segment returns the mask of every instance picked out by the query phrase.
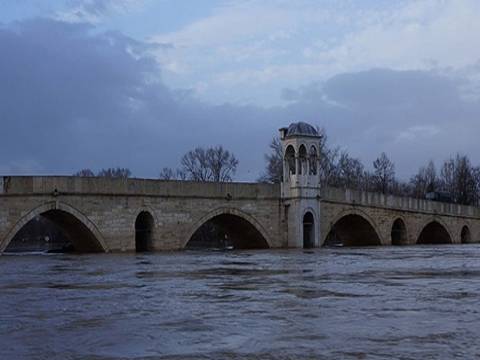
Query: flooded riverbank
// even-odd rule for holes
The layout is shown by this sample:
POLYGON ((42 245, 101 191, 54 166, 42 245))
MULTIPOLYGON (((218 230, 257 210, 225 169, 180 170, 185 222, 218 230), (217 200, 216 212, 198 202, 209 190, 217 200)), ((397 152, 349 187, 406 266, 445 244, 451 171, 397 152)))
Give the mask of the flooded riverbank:
POLYGON ((34 255, 8 254, 0 257, 0 359, 239 359, 367 359, 472 358, 480 355, 477 336, 480 331, 480 245, 443 245, 439 246, 316 249, 311 251, 291 250, 271 250, 216 252, 190 251, 139 255, 129 254, 70 255, 66 254, 34 255))

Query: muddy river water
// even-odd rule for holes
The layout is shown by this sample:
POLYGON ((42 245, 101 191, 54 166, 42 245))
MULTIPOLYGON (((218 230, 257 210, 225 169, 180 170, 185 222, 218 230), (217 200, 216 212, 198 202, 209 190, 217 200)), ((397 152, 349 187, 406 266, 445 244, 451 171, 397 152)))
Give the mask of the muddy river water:
POLYGON ((271 359, 443 359, 480 357, 480 245, 431 246, 317 249, 312 251, 292 250, 273 250, 218 252, 198 251, 146 254, 69 255, 65 254, 45 255, 12 254, 0 256, 0 359, 271 359))

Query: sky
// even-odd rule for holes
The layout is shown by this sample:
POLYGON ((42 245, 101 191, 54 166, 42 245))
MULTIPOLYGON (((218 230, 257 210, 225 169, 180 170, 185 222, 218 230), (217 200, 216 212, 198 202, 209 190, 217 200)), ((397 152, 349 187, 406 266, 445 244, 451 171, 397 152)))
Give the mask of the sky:
POLYGON ((303 121, 325 128, 331 144, 339 146, 364 162, 368 168, 382 151, 394 161, 398 178, 406 180, 431 159, 439 164, 456 152, 469 155, 475 165, 480 165, 480 52, 480 2, 476 0, 175 0, 0 0, 0 173, 5 175, 34 174, 68 175, 82 168, 129 167, 136 177, 157 177, 162 167, 177 167, 183 154, 196 146, 222 145, 233 152, 240 161, 236 180, 254 181, 265 167, 264 154, 279 128, 292 122, 303 121))

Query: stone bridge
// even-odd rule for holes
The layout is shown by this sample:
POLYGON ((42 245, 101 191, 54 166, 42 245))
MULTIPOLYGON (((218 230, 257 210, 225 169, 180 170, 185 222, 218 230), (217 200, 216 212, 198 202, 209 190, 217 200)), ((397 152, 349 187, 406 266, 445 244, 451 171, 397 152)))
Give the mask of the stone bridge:
POLYGON ((315 128, 305 123, 295 123, 279 130, 283 156, 283 174, 281 184, 216 183, 210 182, 166 181, 142 179, 115 179, 92 177, 0 177, 0 254, 12 244, 21 244, 37 223, 56 228, 75 251, 86 252, 172 250, 209 245, 213 238, 219 246, 241 248, 307 248, 325 245, 350 246, 407 245, 437 243, 463 243, 478 242, 480 237, 480 209, 471 207, 334 188, 322 188, 320 178, 321 136, 315 128))
MULTIPOLYGON (((4 251, 21 230, 41 215, 59 227, 79 252, 110 252, 184 249, 205 224, 214 221, 232 240, 237 248, 263 248, 318 247, 327 243, 351 246, 374 245, 402 245, 422 243, 455 243, 478 242, 480 234, 480 209, 476 208, 409 198, 394 197, 381 194, 329 188, 285 194, 285 184, 211 183, 138 179, 118 179, 75 177, 2 177, 0 181, 0 252, 4 251)), ((301 185, 295 180, 293 188, 301 185)))
POLYGON ((336 234, 342 237, 343 243, 353 245, 406 245, 436 243, 465 243, 478 242, 480 235, 480 208, 410 198, 385 195, 381 194, 331 188, 326 188, 322 193, 320 204, 322 245, 331 236, 336 234))
POLYGON ((195 232, 207 221, 214 219, 226 226, 232 234, 251 231, 258 241, 265 241, 257 247, 285 247, 280 218, 280 202, 278 186, 238 183, 206 183, 182 181, 168 181, 137 179, 118 179, 75 177, 3 177, 0 189, 0 251, 4 251, 21 228, 41 214, 60 227, 79 251, 105 251, 164 250, 183 249, 195 232), (148 239, 139 240, 142 231, 148 233, 148 239), (139 244, 140 240, 148 243, 139 244))

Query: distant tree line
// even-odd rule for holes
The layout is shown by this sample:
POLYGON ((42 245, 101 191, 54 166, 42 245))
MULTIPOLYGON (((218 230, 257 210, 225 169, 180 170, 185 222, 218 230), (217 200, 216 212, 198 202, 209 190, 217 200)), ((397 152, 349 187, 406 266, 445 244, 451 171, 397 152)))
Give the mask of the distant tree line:
POLYGON ((83 169, 73 174, 73 176, 86 177, 96 177, 117 178, 121 178, 126 179, 132 176, 130 169, 126 168, 117 167, 115 168, 107 168, 101 169, 96 175, 92 170, 88 168, 83 169))
MULTIPOLYGON (((480 202, 480 167, 472 165, 468 156, 459 154, 444 161, 438 172, 433 161, 421 167, 415 175, 411 177, 409 181, 401 181, 395 177, 395 165, 383 151, 378 158, 373 161, 372 170, 368 170, 358 158, 353 157, 346 151, 338 147, 329 147, 327 133, 321 128, 320 159, 320 181, 322 186, 328 186, 352 189, 419 198, 425 198, 427 193, 443 193, 448 194, 448 201, 460 204, 478 206, 480 202)), ((283 155, 280 140, 276 137, 270 142, 270 152, 265 155, 266 169, 258 181, 273 183, 279 183, 283 175, 283 155)))
MULTIPOLYGON (((183 155, 181 159, 179 168, 175 169, 167 167, 163 168, 159 175, 159 179, 168 180, 212 181, 217 182, 229 182, 233 180, 239 162, 233 154, 219 145, 219 146, 205 148, 197 147, 183 155)), ((95 174, 90 168, 83 169, 73 174, 73 176, 88 177, 127 178, 131 177, 132 173, 128 168, 116 167, 118 168, 108 168, 102 169, 95 174)))

